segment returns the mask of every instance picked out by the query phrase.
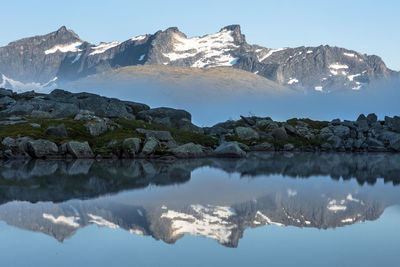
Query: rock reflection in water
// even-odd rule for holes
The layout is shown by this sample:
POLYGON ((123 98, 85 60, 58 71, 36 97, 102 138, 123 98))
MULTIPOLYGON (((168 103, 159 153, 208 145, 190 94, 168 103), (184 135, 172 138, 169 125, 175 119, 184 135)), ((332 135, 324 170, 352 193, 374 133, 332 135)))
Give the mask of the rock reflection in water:
POLYGON ((0 192, 1 196, 0 219, 13 226, 47 234, 61 241, 72 236, 77 230, 90 224, 113 228, 122 228, 133 234, 150 235, 169 243, 174 243, 186 233, 213 238, 225 246, 236 247, 246 228, 268 225, 310 227, 322 229, 339 227, 365 221, 378 219, 387 206, 400 204, 399 188, 391 185, 359 186, 356 182, 342 183, 313 176, 329 176, 333 178, 356 179, 362 185, 365 181, 373 185, 379 177, 398 185, 399 177, 399 156, 392 154, 317 154, 309 153, 287 154, 278 153, 266 154, 255 153, 244 159, 207 159, 164 161, 133 160, 103 161, 86 160, 66 161, 12 161, 0 163, 0 192), (218 179, 190 179, 193 171, 202 167, 210 167, 195 171, 196 175, 207 177, 216 176, 218 179), (281 176, 300 177, 311 177, 306 180, 282 179, 281 176), (160 186, 182 184, 178 187, 169 187, 164 192, 160 186), (152 190, 143 190, 150 185, 158 185, 152 190), (237 173, 232 176, 227 173, 237 173))

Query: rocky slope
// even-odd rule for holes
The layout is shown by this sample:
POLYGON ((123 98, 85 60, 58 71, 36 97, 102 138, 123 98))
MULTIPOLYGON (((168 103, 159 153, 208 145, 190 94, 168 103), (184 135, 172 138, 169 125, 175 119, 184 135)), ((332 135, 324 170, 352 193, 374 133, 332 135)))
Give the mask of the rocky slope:
POLYGON ((11 87, 17 89, 25 89, 29 86, 38 88, 51 87, 55 84, 73 80, 125 66, 150 65, 167 65, 199 68, 222 67, 234 67, 257 74, 285 86, 301 90, 333 91, 339 89, 349 89, 358 90, 379 79, 388 79, 397 73, 387 68, 382 60, 377 56, 370 56, 347 49, 327 46, 272 49, 248 44, 238 25, 230 25, 213 34, 189 38, 175 27, 163 31, 134 37, 123 42, 102 43, 95 45, 83 41, 72 31, 62 27, 55 32, 45 35, 22 39, 0 48, 0 87, 11 87))
POLYGON ((187 157, 202 157, 206 156, 225 157, 245 157, 247 151, 272 151, 276 150, 295 151, 331 151, 400 152, 400 116, 386 117, 384 121, 379 121, 376 114, 360 115, 357 121, 343 121, 336 119, 330 122, 305 119, 291 119, 284 122, 277 122, 268 117, 243 117, 236 121, 231 120, 209 127, 198 127, 191 122, 191 114, 184 110, 162 107, 152 109, 145 104, 108 98, 88 93, 72 93, 58 89, 48 94, 38 94, 33 91, 18 94, 9 90, 0 89, 0 119, 1 157, 31 157, 35 158, 62 157, 88 158, 97 157, 158 157, 162 156, 187 157))

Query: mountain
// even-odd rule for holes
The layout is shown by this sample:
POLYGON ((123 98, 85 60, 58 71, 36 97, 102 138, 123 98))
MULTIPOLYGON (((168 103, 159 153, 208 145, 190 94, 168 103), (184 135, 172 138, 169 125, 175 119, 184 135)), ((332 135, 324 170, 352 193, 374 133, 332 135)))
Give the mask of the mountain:
POLYGON ((231 67, 251 72, 284 86, 299 90, 333 91, 339 89, 349 89, 358 90, 379 79, 388 79, 398 73, 387 68, 384 62, 378 56, 362 54, 355 51, 342 48, 326 46, 287 48, 273 49, 247 43, 239 25, 230 25, 213 34, 189 38, 175 27, 149 34, 137 36, 123 42, 102 43, 94 45, 80 39, 75 33, 64 26, 50 34, 18 40, 0 48, 0 87, 10 87, 16 89, 37 89, 56 86, 58 84, 75 80, 92 75, 128 66, 155 65, 167 65, 196 68, 231 67))

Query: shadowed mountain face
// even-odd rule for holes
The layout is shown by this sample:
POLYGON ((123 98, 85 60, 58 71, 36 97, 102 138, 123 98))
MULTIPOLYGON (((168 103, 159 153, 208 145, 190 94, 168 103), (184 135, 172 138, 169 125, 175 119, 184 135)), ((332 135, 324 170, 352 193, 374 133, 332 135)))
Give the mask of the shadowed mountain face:
POLYGON ((103 227, 120 228, 134 234, 151 236, 169 243, 174 243, 185 234, 198 235, 214 239, 225 246, 236 247, 245 229, 270 225, 281 226, 309 227, 323 229, 339 227, 365 221, 378 219, 386 207, 400 204, 399 189, 396 185, 400 179, 399 156, 388 154, 323 154, 303 153, 293 154, 271 153, 253 153, 246 159, 213 159, 162 161, 137 160, 101 161, 84 160, 70 161, 9 161, 0 163, 0 194, 1 198, 0 219, 10 225, 50 235, 61 241, 72 236, 81 228, 93 224, 103 227), (288 176, 296 179, 284 179, 288 176), (381 178, 389 184, 383 184, 381 178), (350 181, 343 182, 339 178, 350 181))
POLYGON ((66 81, 76 80, 91 75, 111 71, 120 67, 146 65, 166 65, 197 68, 224 67, 232 67, 251 72, 284 86, 302 90, 323 91, 327 92, 339 89, 349 89, 358 90, 379 79, 388 79, 397 73, 387 68, 382 59, 377 56, 370 56, 347 49, 327 46, 272 49, 255 45, 248 44, 238 25, 230 25, 213 34, 189 38, 175 27, 152 34, 137 36, 123 42, 102 43, 94 45, 80 39, 74 32, 63 27, 55 32, 45 35, 22 39, 0 48, 0 86, 24 90, 49 88, 66 81))

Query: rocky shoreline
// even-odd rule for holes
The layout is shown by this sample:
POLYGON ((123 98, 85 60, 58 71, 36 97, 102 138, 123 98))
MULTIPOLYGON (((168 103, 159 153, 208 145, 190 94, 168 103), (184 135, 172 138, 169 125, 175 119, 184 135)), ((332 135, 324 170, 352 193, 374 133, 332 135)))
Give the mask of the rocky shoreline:
POLYGON ((10 90, 0 89, 0 158, 166 158, 231 157, 245 157, 249 151, 304 151, 327 152, 400 152, 400 116, 387 117, 380 122, 375 114, 360 115, 356 121, 343 121, 336 119, 330 122, 305 119, 291 119, 284 122, 277 122, 268 117, 243 117, 239 120, 222 122, 210 127, 201 128, 191 123, 191 114, 186 111, 169 108, 151 108, 144 104, 104 97, 87 93, 72 93, 58 89, 48 94, 42 94, 32 91, 18 94, 10 90))

